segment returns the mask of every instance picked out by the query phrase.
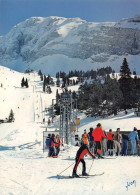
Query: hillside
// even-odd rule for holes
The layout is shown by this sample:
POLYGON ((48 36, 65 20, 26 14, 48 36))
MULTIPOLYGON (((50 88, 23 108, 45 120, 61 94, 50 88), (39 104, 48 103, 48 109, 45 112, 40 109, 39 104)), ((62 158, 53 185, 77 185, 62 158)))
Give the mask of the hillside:
POLYGON ((55 73, 61 70, 67 72, 70 70, 85 70, 96 69, 102 67, 111 66, 118 73, 124 57, 126 57, 130 66, 132 73, 135 69, 139 75, 140 73, 140 69, 137 62, 140 61, 140 22, 139 24, 140 15, 139 15, 132 18, 123 20, 118 23, 106 22, 102 23, 88 22, 79 18, 66 18, 53 16, 45 18, 39 17, 32 17, 14 26, 8 34, 0 38, 0 64, 18 71, 23 71, 30 67, 32 69, 37 71, 41 69, 43 73, 48 74, 55 75, 55 73))
MULTIPOLYGON (((3 87, 0 87, 0 119, 3 119, 9 115, 10 109, 13 109, 15 116, 15 121, 12 123, 4 123, 0 124, 0 163, 1 167, 0 172, 0 194, 5 195, 11 194, 15 195, 19 195, 23 194, 28 195, 39 195, 66 194, 70 195, 75 193, 79 195, 82 193, 88 195, 94 194, 101 195, 115 195, 122 194, 139 195, 140 187, 140 180, 139 167, 140 159, 139 157, 129 156, 125 157, 119 156, 115 159, 95 159, 91 170, 91 174, 96 174, 104 172, 104 175, 92 177, 87 179, 83 178, 80 179, 58 180, 56 175, 58 174, 73 163, 78 147, 65 144, 61 149, 59 158, 56 159, 52 158, 47 158, 47 152, 43 152, 43 131, 46 129, 47 123, 43 124, 42 123, 44 116, 47 122, 48 115, 44 111, 51 103, 53 98, 55 97, 57 87, 52 87, 53 94, 42 93, 42 84, 37 74, 38 73, 25 74, 14 71, 0 65, 0 85, 2 83, 3 87), (21 88, 20 84, 23 77, 28 78, 29 84, 29 88, 21 88)), ((123 112, 114 117, 106 118, 106 119, 86 117, 83 113, 78 113, 78 117, 80 117, 81 121, 78 131, 80 136, 85 128, 88 131, 90 127, 95 127, 98 122, 101 122, 103 127, 107 132, 111 127, 114 132, 118 126, 125 131, 131 131, 135 125, 140 130, 140 118, 134 115, 133 110, 130 110, 126 116, 123 112)), ((92 161, 88 156, 85 159, 87 166, 87 171, 89 171, 92 161)), ((69 169, 65 171, 62 175, 72 175, 73 164, 69 169)), ((81 164, 78 168, 78 173, 81 174, 81 164)), ((75 86, 70 88, 75 90, 79 87, 75 86)), ((49 130, 54 129, 52 125, 47 129, 49 130)), ((54 127, 58 127, 57 120, 54 127)))

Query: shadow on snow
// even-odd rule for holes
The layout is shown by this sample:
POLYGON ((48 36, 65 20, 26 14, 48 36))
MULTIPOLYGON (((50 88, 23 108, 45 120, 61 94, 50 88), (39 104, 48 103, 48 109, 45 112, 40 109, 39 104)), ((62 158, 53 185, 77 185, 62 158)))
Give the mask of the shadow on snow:
POLYGON ((33 149, 34 146, 39 144, 40 146, 41 142, 31 142, 29 143, 24 144, 17 146, 4 146, 0 145, 0 151, 13 150, 13 151, 17 149, 15 148, 19 148, 20 150, 29 149, 33 149))

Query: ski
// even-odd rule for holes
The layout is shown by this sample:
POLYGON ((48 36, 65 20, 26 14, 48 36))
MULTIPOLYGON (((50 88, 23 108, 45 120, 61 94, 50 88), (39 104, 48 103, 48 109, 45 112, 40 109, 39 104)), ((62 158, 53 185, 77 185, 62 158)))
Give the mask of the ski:
MULTIPOLYGON (((117 157, 103 157, 103 158, 101 158, 101 159, 116 159, 117 157)), ((99 159, 100 159, 100 158, 99 159)))
POLYGON ((91 177, 100 176, 104 174, 104 172, 101 173, 97 174, 99 173, 95 174, 86 176, 79 175, 79 177, 67 176, 65 176, 57 175, 58 180, 59 179, 72 179, 77 178, 75 179, 79 178, 77 179, 81 178, 85 178, 86 179, 91 177))
POLYGON ((86 178, 91 177, 100 176, 104 174, 104 172, 100 173, 99 173, 91 175, 84 176, 80 175, 78 175, 86 178))
POLYGON ((82 176, 77 177, 69 176, 57 176, 58 179, 76 179, 74 178, 78 179, 81 178, 85 178, 86 180, 86 177, 82 176))
POLYGON ((96 158, 96 160, 101 159, 116 159, 118 157, 99 157, 101 158, 96 158))

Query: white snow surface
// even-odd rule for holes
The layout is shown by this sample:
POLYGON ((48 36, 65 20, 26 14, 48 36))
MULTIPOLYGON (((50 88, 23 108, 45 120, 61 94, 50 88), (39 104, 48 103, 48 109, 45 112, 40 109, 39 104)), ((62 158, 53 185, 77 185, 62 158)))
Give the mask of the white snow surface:
MULTIPOLYGON (((57 87, 52 87, 52 94, 47 94, 42 92, 42 83, 37 73, 27 74, 22 74, 4 67, 0 65, 0 86, 3 85, 0 89, 0 119, 5 119, 9 114, 12 108, 15 115, 15 122, 11 123, 4 123, 0 124, 0 195, 70 195, 74 194, 79 195, 83 194, 90 195, 119 195, 123 194, 134 195, 140 195, 140 173, 139 171, 140 157, 127 156, 125 157, 120 156, 115 159, 95 159, 91 169, 90 174, 96 174, 104 172, 104 175, 92 177, 87 179, 83 178, 73 179, 57 179, 57 175, 73 163, 78 147, 65 144, 61 149, 59 158, 48 158, 47 152, 43 152, 43 132, 48 124, 41 124, 44 116, 47 122, 48 115, 44 113, 45 107, 51 105, 52 100, 55 96, 57 87), (20 84, 23 77, 28 79, 29 83, 29 88, 21 88, 20 84)), ((86 118, 82 112, 77 114, 81 121, 78 130, 80 136, 82 134, 84 129, 94 128, 99 121, 107 132, 111 127, 114 132, 118 126, 125 131, 131 131, 135 125, 140 130, 140 118, 135 115, 133 110, 129 110, 126 116, 123 111, 116 116, 104 119, 96 118, 86 118)), ((87 167, 87 172, 89 171, 92 161, 88 155, 85 159, 87 167)), ((62 175, 72 175, 73 165, 71 167, 62 173, 62 175)), ((71 86, 71 90, 77 90, 79 86, 71 86)), ((78 173, 81 174, 81 164, 78 168, 78 173)), ((53 125, 47 128, 49 129, 53 129, 53 125)), ((60 93, 62 91, 58 88, 60 93)))

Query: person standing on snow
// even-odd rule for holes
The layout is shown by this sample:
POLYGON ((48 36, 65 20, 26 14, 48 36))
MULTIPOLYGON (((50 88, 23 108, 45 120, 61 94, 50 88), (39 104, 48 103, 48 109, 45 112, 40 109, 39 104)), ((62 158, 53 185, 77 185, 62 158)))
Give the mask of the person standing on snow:
POLYGON ((139 140, 137 129, 135 126, 134 129, 131 133, 130 131, 129 138, 130 142, 131 140, 131 151, 130 155, 134 155, 132 154, 137 155, 137 143, 139 140))
POLYGON ((107 135, 105 130, 103 130, 105 137, 106 138, 102 138, 102 155, 104 156, 106 154, 107 148, 107 135))
POLYGON ((77 168, 80 162, 83 164, 82 171, 82 175, 84 176, 88 176, 88 174, 86 172, 86 166, 85 162, 83 158, 85 154, 89 154, 89 156, 91 156, 94 160, 95 158, 95 156, 91 154, 91 153, 88 148, 88 144, 82 144, 78 151, 77 150, 76 159, 75 158, 76 162, 73 170, 72 176, 75 177, 79 177, 76 172, 77 172, 77 168))
POLYGON ((55 152, 56 154, 55 149, 55 144, 58 142, 55 142, 55 134, 52 134, 49 140, 49 145, 48 143, 49 147, 49 152, 48 156, 51 157, 56 157, 56 156, 55 152))
POLYGON ((126 134, 122 134, 122 149, 121 154, 122 156, 126 156, 127 155, 128 141, 129 139, 127 135, 126 134))
POLYGON ((94 137, 94 141, 96 145, 95 147, 96 149, 96 153, 98 156, 98 158, 104 158, 101 156, 102 150, 102 138, 105 138, 105 136, 104 132, 100 123, 98 123, 96 128, 93 130, 92 135, 94 137))
POLYGON ((111 128, 107 134, 107 147, 108 153, 109 155, 113 155, 113 135, 114 135, 112 131, 112 130, 111 128))
POLYGON ((60 151, 60 145, 64 146, 63 145, 63 144, 60 139, 60 136, 61 135, 57 134, 55 140, 56 144, 55 142, 56 155, 57 157, 60 151))
POLYGON ((88 133, 86 132, 86 128, 84 131, 84 135, 83 133, 82 136, 81 144, 88 144, 89 146, 89 138, 90 140, 88 133))
POLYGON ((122 137, 120 133, 120 128, 117 128, 117 131, 115 133, 113 137, 116 151, 116 156, 118 156, 120 154, 121 150, 122 137))
POLYGON ((90 132, 88 133, 89 137, 89 148, 91 152, 94 152, 94 139, 92 135, 93 129, 94 128, 90 128, 90 132))

